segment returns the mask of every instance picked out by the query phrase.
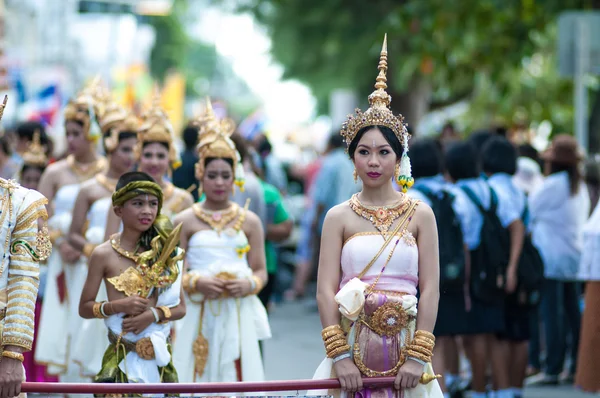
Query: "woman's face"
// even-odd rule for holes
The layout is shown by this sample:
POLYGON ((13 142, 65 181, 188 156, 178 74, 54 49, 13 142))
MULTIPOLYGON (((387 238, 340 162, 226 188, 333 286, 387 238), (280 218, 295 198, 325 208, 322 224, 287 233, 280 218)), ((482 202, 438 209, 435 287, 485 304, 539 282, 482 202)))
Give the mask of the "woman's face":
POLYGON ((222 159, 214 159, 208 163, 205 167, 204 175, 202 179, 202 187, 207 199, 213 202, 220 202, 228 200, 233 187, 234 179, 232 166, 226 161, 222 159))
POLYGON ((28 189, 37 190, 38 186, 42 173, 40 169, 32 167, 29 167, 21 174, 20 185, 28 189))
POLYGON ((76 156, 80 155, 84 155, 87 151, 91 150, 91 146, 85 135, 85 132, 83 126, 77 122, 73 121, 67 121, 65 127, 66 133, 67 145, 68 153, 76 156))
POLYGON ((110 154, 110 167, 121 175, 131 170, 134 164, 134 152, 133 154, 134 147, 137 141, 135 137, 120 140, 118 144, 116 149, 110 154))
POLYGON ((392 148, 378 128, 373 128, 365 132, 358 143, 354 156, 354 162, 358 175, 365 186, 372 187, 377 187, 390 182, 394 175, 396 165, 398 160, 392 148))
POLYGON ((162 179, 166 174, 169 168, 169 151, 162 143, 150 143, 143 147, 140 160, 140 170, 148 174, 156 180, 154 181, 162 181, 162 179))

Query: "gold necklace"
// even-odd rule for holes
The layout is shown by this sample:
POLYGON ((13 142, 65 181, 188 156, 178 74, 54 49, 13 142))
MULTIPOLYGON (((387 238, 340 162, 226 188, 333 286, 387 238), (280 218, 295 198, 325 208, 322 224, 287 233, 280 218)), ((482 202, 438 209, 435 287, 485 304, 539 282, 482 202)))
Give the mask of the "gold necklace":
POLYGON ((106 158, 100 157, 95 161, 88 164, 78 163, 75 159, 74 155, 68 155, 66 159, 68 165, 74 173, 78 176, 80 181, 84 181, 104 170, 106 166, 106 158))
POLYGON ((117 233, 111 236, 110 240, 112 248, 120 255, 125 258, 129 259, 133 261, 137 264, 138 258, 139 260, 139 255, 135 254, 136 253, 138 248, 133 253, 122 248, 121 245, 121 235, 117 233))
POLYGON ((111 179, 102 174, 97 174, 95 178, 97 182, 110 192, 114 192, 116 189, 116 185, 118 181, 115 179, 111 179))
POLYGON ((381 206, 369 206, 362 204, 358 198, 358 194, 354 194, 349 202, 350 208, 358 215, 372 223, 382 234, 386 234, 395 221, 407 208, 410 202, 405 194, 400 200, 391 205, 381 206))
POLYGON ((197 203, 192 206, 194 212, 197 217, 202 221, 208 225, 219 234, 222 232, 225 227, 235 219, 238 215, 239 210, 239 206, 234 203, 228 208, 222 211, 212 211, 204 209, 201 204, 197 203))

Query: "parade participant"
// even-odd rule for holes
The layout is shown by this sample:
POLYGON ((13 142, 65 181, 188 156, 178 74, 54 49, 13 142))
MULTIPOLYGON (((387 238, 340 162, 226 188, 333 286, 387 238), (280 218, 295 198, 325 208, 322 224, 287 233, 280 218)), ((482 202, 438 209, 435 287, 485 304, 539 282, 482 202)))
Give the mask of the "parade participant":
MULTIPOLYGON (((148 174, 160 185, 164 196, 163 214, 172 220, 174 216, 194 203, 191 193, 175 186, 165 178, 170 171, 178 167, 180 163, 175 146, 173 128, 165 112, 160 106, 160 98, 155 96, 152 107, 143 118, 141 125, 138 130, 137 141, 134 152, 135 159, 138 163, 138 170, 148 174)), ((113 212, 109 212, 105 236, 105 240, 120 230, 120 221, 113 212)))
MULTIPOLYGON (((104 241, 106 222, 111 205, 110 196, 114 191, 118 178, 132 169, 134 162, 133 152, 136 141, 137 118, 115 103, 103 103, 104 110, 98 118, 103 135, 103 143, 109 162, 107 171, 85 182, 82 186, 75 203, 69 238, 72 245, 83 252, 83 257, 72 269, 72 278, 68 280, 70 289, 77 298, 80 294, 87 274, 89 258, 93 249, 104 241)), ((82 321, 77 315, 77 302, 71 309, 69 323, 71 360, 79 366, 78 374, 91 377, 97 373, 101 365, 103 350, 92 343, 105 334, 104 329, 99 321, 82 321)), ((105 298, 105 292, 102 288, 99 299, 105 298)))
POLYGON ((186 311, 181 282, 184 251, 177 247, 181 226, 174 229, 168 218, 161 214, 163 199, 161 188, 149 175, 139 172, 129 172, 120 177, 112 197, 113 210, 123 222, 123 230, 93 250, 89 264, 89 271, 79 305, 79 315, 87 319, 103 319, 108 330, 109 345, 103 358, 101 369, 94 379, 95 383, 174 383, 178 381, 177 373, 173 367, 169 339, 172 321, 183 318, 186 311), (97 296, 103 280, 107 290, 108 301, 97 302, 97 296))
POLYGON ((230 197, 235 185, 243 186, 240 160, 234 144, 229 137, 235 129, 234 122, 228 119, 217 120, 209 103, 206 112, 200 123, 198 151, 199 161, 196 166, 196 173, 206 200, 180 213, 175 220, 175 224, 182 224, 181 245, 187 252, 186 261, 187 272, 183 279, 183 287, 188 297, 188 313, 181 325, 174 348, 174 361, 182 382, 213 382, 264 381, 264 370, 259 348, 259 341, 270 337, 270 330, 265 309, 257 296, 267 281, 262 221, 253 213, 231 201, 230 197))
POLYGON ((75 307, 77 298, 69 295, 67 285, 67 273, 71 267, 81 256, 81 251, 72 246, 67 237, 72 218, 73 207, 82 182, 104 171, 107 164, 106 159, 98 155, 95 150, 95 144, 102 135, 95 116, 95 102, 88 87, 69 102, 64 111, 68 157, 49 165, 42 174, 37 190, 50 200, 49 212, 51 216, 49 223, 51 241, 56 249, 47 262, 48 271, 40 322, 39 333, 36 338, 35 362, 48 364, 48 374, 61 375, 61 381, 79 380, 78 374, 71 378, 67 374, 69 359, 67 324, 68 316, 75 307))
POLYGON ((316 379, 335 377, 339 379, 343 393, 358 393, 363 396, 428 397, 443 397, 430 364, 435 341, 433 334, 439 296, 438 242, 435 218, 430 207, 410 198, 403 192, 396 192, 392 185, 392 178, 396 179, 404 192, 412 185, 408 154, 408 134, 402 116, 395 117, 389 108, 391 98, 386 91, 387 43, 384 39, 374 92, 369 96, 370 108, 364 113, 359 110, 344 123, 341 133, 345 140, 358 177, 362 180, 363 189, 349 200, 332 208, 326 215, 323 227, 317 287, 317 300, 323 330, 322 334, 327 356, 315 374, 316 379), (381 389, 363 388, 362 377, 395 376, 394 387, 381 389), (420 290, 419 309, 417 316, 417 286, 420 290))
MULTIPOLYGON (((0 179, 0 194, 2 198, 0 206, 0 223, 2 227, 2 240, 4 244, 0 266, 0 398, 10 398, 18 396, 21 390, 21 383, 25 378, 23 366, 24 359, 23 353, 32 349, 34 330, 34 311, 39 282, 39 261, 44 260, 49 256, 51 249, 47 228, 44 223, 47 219, 46 198, 38 192, 19 186, 15 181, 0 179)), ((0 120, 6 105, 7 97, 0 106, 0 120)))

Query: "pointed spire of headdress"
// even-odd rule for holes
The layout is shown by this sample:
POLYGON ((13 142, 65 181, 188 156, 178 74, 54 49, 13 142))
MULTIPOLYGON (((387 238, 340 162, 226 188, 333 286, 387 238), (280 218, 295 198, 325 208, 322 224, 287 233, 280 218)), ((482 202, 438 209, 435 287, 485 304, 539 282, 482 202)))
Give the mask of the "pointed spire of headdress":
POLYGON ((27 149, 23 155, 24 164, 41 167, 46 167, 48 160, 46 156, 45 149, 41 144, 41 134, 39 130, 36 130, 34 133, 32 142, 29 144, 27 149))
POLYGON ((369 102, 372 107, 384 105, 387 109, 391 102, 391 97, 385 90, 387 87, 387 71, 388 67, 387 60, 387 34, 385 34, 379 61, 378 68, 379 72, 374 86, 376 90, 369 96, 369 102))
POLYGON ((2 119, 5 108, 7 104, 8 96, 6 95, 5 94, 3 102, 0 106, 0 120, 2 119))

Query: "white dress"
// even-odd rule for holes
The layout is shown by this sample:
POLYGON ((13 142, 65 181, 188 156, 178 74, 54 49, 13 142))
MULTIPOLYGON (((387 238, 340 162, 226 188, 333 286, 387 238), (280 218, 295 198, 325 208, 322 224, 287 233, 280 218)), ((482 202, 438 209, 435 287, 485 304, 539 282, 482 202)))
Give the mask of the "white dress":
MULTIPOLYGON (((202 333, 208 342, 208 359, 202 376, 196 375, 194 369, 195 359, 192 347, 199 334, 202 294, 193 294, 187 301, 187 312, 178 331, 173 350, 174 365, 178 372, 180 383, 199 382, 237 382, 236 360, 240 360, 242 381, 264 381, 264 371, 258 341, 270 338, 271 334, 266 311, 259 299, 254 295, 241 298, 225 298, 205 301, 202 322, 202 333)), ((249 278, 253 273, 248 264, 245 253, 240 255, 236 250, 247 246, 249 241, 243 231, 236 231, 230 229, 220 234, 212 230, 205 230, 195 233, 190 239, 186 255, 188 272, 208 276, 213 276, 223 272, 232 274, 239 278, 249 278)))
MULTIPOLYGON (((40 318, 40 323, 36 337, 36 345, 35 358, 36 362, 48 365, 47 372, 53 375, 66 374, 69 361, 69 353, 68 344, 69 340, 68 321, 70 317, 79 317, 78 311, 72 312, 72 308, 77 308, 80 296, 68 290, 62 303, 60 299, 57 279, 64 270, 67 274, 72 265, 63 263, 59 250, 55 247, 47 261, 47 282, 45 287, 44 296, 40 318)), ((72 219, 72 212, 80 187, 80 183, 61 186, 53 199, 54 212, 48 223, 50 229, 61 231, 64 239, 67 237, 72 219)))
MULTIPOLYGON (((75 266, 73 278, 70 282, 71 289, 78 298, 75 308, 70 309, 78 316, 71 318, 69 324, 71 332, 71 340, 70 345, 72 362, 77 365, 80 376, 85 377, 93 377, 100 371, 105 348, 104 343, 108 332, 102 319, 82 319, 78 314, 79 299, 88 274, 88 259, 83 256, 75 266)), ((97 245, 103 243, 108 213, 112 207, 111 197, 105 197, 94 202, 88 212, 87 219, 89 224, 84 237, 88 242, 97 245)), ((104 283, 102 281, 96 300, 99 302, 108 300, 104 283)))

